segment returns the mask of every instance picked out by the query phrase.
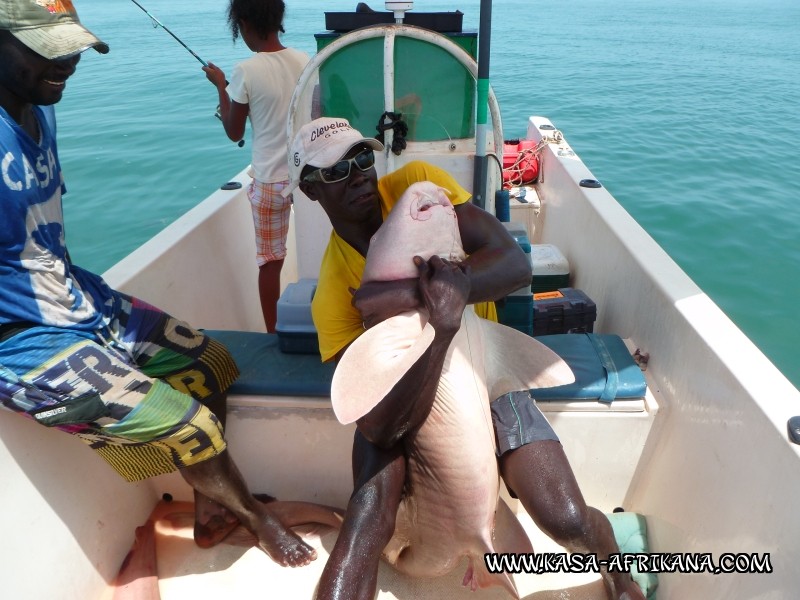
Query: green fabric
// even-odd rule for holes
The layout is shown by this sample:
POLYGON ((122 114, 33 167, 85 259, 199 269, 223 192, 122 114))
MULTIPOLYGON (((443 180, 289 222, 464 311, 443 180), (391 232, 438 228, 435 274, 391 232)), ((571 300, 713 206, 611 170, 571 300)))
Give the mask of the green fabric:
POLYGON ((145 397, 128 415, 121 420, 103 427, 104 433, 129 439, 144 442, 162 438, 192 419, 196 410, 194 406, 195 402, 189 395, 179 392, 161 380, 155 380, 145 397))
POLYGON ((49 427, 63 425, 90 423, 109 415, 109 410, 97 393, 91 392, 81 397, 65 401, 57 404, 45 406, 31 413, 38 422, 49 427))

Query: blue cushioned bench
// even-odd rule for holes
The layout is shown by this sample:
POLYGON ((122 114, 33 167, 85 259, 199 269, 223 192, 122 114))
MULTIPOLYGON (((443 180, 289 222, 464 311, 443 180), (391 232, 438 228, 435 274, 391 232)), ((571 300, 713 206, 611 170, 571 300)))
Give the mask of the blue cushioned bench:
POLYGON ((547 401, 598 401, 608 404, 615 400, 637 399, 645 396, 647 388, 643 373, 634 360, 624 342, 619 336, 611 334, 573 333, 539 336, 535 339, 547 346, 566 361, 573 371, 577 381, 569 385, 533 390, 532 395, 538 402, 547 401))
MULTIPOLYGON (((538 402, 559 401, 597 401, 609 403, 616 399, 642 398, 646 391, 645 378, 619 336, 603 334, 556 334, 536 338, 561 356, 571 366, 577 381, 570 385, 534 390, 533 395, 538 402)), ((274 334, 226 330, 205 330, 206 334, 224 344, 232 354, 242 374, 230 389, 230 394, 272 396, 302 396, 329 397, 334 363, 322 363, 319 354, 284 353, 279 349, 278 336, 274 334)))
POLYGON ((335 366, 333 363, 322 363, 319 354, 288 354, 280 351, 276 334, 227 330, 206 330, 204 333, 224 344, 231 353, 239 368, 241 373, 230 389, 230 394, 273 396, 306 396, 329 397, 331 382, 335 366))

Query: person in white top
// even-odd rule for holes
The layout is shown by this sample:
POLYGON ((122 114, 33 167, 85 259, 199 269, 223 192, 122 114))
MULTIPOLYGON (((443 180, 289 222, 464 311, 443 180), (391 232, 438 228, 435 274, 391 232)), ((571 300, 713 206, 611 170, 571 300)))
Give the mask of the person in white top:
POLYGON ((211 62, 203 69, 208 79, 218 90, 220 115, 227 135, 233 142, 242 139, 249 114, 252 133, 252 152, 251 173, 253 180, 248 191, 255 226, 259 272, 258 289, 267 332, 274 332, 277 318, 277 303, 280 292, 280 273, 286 253, 286 241, 292 197, 283 198, 280 193, 288 184, 286 122, 294 87, 309 59, 307 53, 281 45, 279 34, 284 32, 282 23, 286 4, 281 0, 230 0, 228 19, 234 41, 240 36, 255 55, 236 65, 229 83, 223 71, 211 62))

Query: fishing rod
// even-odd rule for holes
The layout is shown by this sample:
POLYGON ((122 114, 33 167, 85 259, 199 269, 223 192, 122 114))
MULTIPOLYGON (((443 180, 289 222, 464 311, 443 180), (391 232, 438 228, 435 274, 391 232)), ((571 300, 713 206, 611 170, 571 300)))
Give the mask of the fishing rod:
POLYGON ((130 0, 138 7, 153 21, 155 26, 159 26, 170 35, 197 59, 203 66, 207 67, 208 63, 201 58, 179 38, 159 20, 149 12, 136 0, 130 0))
MULTIPOLYGON (((208 63, 205 61, 157 18, 148 11, 136 0, 130 0, 139 8, 153 21, 155 27, 160 27, 165 31, 187 50, 191 55, 201 63, 204 67, 208 67, 208 63)), ((219 105, 214 115, 222 121, 219 105)), ((237 145, 240 147, 244 147, 244 139, 237 141, 237 145)), ((226 79, 226 84, 228 83, 226 79)))

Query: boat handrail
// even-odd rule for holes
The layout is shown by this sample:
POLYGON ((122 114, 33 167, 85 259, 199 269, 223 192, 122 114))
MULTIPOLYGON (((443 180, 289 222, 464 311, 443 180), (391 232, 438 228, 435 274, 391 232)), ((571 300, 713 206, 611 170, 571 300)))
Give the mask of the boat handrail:
MULTIPOLYGON (((384 111, 394 113, 394 45, 396 37, 401 36, 419 40, 435 45, 452 55, 470 74, 477 82, 478 68, 477 62, 462 48, 443 35, 420 27, 397 24, 387 24, 367 27, 349 32, 342 35, 320 50, 310 61, 300 76, 291 100, 287 125, 287 139, 292 140, 296 132, 301 126, 314 118, 310 98, 305 94, 309 84, 316 81, 320 67, 330 58, 345 47, 365 40, 383 37, 385 41, 384 46, 384 111)), ((499 106, 494 92, 490 86, 488 103, 492 122, 494 149, 502 148, 503 143, 502 122, 499 106)), ((388 150, 391 145, 391 138, 387 138, 386 143, 387 172, 394 168, 394 157, 388 150)))

